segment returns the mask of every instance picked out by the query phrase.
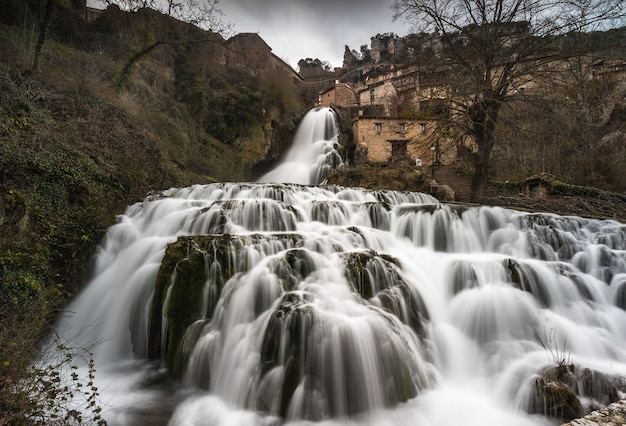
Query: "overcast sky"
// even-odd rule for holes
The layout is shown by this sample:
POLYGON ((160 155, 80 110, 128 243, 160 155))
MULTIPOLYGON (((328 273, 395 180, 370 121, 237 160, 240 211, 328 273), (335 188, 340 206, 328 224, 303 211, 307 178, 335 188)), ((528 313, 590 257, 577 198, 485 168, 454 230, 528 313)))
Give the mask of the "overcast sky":
MULTIPOLYGON (((409 33, 410 26, 402 21, 393 22, 392 0, 220 0, 219 7, 224 13, 224 20, 233 23, 235 33, 251 32, 258 33, 272 49, 273 53, 297 69, 297 63, 300 59, 309 58, 327 61, 334 67, 342 66, 345 45, 358 51, 363 44, 370 46, 370 38, 375 35, 392 32, 403 37, 409 33)), ((87 4, 92 7, 103 7, 99 0, 88 0, 87 4)))
POLYGON ((401 21, 392 22, 393 12, 390 7, 394 0, 221 0, 219 5, 225 15, 225 20, 232 22, 236 33, 245 32, 254 32, 259 34, 273 50, 273 53, 296 68, 299 60, 305 58, 316 58, 329 62, 334 68, 342 65, 345 44, 357 50, 364 44, 370 45, 370 37, 390 31, 404 37, 409 31, 409 26, 401 21))

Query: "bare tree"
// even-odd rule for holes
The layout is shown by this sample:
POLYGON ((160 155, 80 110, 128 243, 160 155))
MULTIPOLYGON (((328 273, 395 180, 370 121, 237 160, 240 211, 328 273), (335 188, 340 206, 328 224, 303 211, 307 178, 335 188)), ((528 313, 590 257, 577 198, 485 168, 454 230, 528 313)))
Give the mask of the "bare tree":
POLYGON ((393 8, 396 19, 405 19, 418 30, 438 34, 441 45, 441 53, 454 83, 452 105, 454 110, 447 125, 472 138, 477 148, 472 154, 473 171, 471 199, 481 199, 489 173, 490 157, 496 142, 495 135, 503 105, 520 97, 519 88, 526 85, 531 86, 544 71, 546 66, 573 56, 587 54, 594 46, 563 46, 562 37, 568 34, 608 28, 624 18, 626 11, 626 4, 621 0, 394 0, 393 8))

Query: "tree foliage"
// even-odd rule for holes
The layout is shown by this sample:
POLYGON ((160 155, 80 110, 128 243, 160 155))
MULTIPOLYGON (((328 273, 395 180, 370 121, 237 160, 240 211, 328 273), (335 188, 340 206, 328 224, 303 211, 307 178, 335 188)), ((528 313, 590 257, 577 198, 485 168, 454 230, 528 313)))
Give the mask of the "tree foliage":
POLYGON ((620 0, 535 1, 531 0, 395 0, 393 7, 396 19, 403 18, 414 25, 416 31, 434 32, 438 37, 438 41, 451 89, 450 97, 451 111, 448 128, 453 128, 458 134, 470 136, 477 146, 472 155, 473 174, 472 185, 472 200, 480 200, 489 173, 491 156, 496 143, 496 135, 503 106, 512 101, 520 99, 518 87, 533 83, 541 75, 543 79, 546 65, 588 54, 599 47, 591 44, 568 44, 563 42, 568 35, 606 28, 621 22, 626 13, 626 5, 620 0))

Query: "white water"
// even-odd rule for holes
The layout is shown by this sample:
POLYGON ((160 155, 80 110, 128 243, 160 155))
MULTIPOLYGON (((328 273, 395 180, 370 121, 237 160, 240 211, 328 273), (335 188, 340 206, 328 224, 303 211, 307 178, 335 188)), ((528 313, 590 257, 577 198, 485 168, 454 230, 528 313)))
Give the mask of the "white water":
MULTIPOLYGON (((107 234, 97 259, 93 280, 69 308, 57 332, 94 350, 97 382, 109 424, 234 425, 271 425, 275 424, 468 426, 554 424, 554 420, 526 413, 532 402, 532 387, 541 372, 562 360, 618 379, 626 376, 626 312, 616 305, 626 284, 626 226, 616 222, 523 213, 497 208, 461 208, 442 205, 428 195, 331 187, 255 183, 197 186, 166 191, 163 196, 130 206, 107 234), (201 319, 191 327, 186 338, 189 356, 182 379, 171 384, 152 379, 163 374, 164 359, 149 362, 149 327, 156 276, 167 244, 181 236, 215 234, 249 237, 231 259, 235 274, 226 283, 213 313, 209 314, 208 297, 216 278, 207 279, 201 319), (372 284, 371 296, 365 299, 354 292, 344 265, 363 255, 372 257, 353 282, 372 284), (281 418, 281 382, 291 368, 299 380, 281 418), (403 383, 409 383, 417 396, 401 399, 403 383), (263 346, 268 340, 274 343, 268 357, 263 346), (294 371, 290 359, 301 360, 294 371), (270 329, 278 330, 272 339, 267 338, 270 329)), ((291 168, 282 167, 264 180, 273 181, 291 168)), ((164 310, 162 334, 167 335, 168 309, 164 310)), ((599 392, 585 397, 584 403, 602 398, 599 392)))
POLYGON ((292 145, 281 162, 276 168, 259 178, 258 182, 270 182, 291 183, 307 185, 314 185, 322 183, 329 173, 340 165, 342 160, 336 151, 338 144, 338 132, 334 112, 328 108, 316 108, 307 114, 300 125, 294 138, 292 145))

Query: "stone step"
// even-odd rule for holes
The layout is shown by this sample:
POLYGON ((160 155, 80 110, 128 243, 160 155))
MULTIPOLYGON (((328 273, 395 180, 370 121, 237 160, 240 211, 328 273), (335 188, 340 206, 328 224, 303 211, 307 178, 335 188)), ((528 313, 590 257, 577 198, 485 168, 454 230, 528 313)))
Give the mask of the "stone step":
POLYGON ((449 186, 455 193, 455 201, 464 202, 470 202, 471 186, 470 180, 466 177, 453 166, 441 166, 435 169, 435 180, 440 184, 449 186))

